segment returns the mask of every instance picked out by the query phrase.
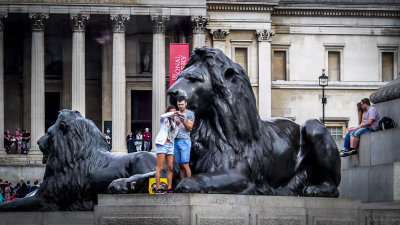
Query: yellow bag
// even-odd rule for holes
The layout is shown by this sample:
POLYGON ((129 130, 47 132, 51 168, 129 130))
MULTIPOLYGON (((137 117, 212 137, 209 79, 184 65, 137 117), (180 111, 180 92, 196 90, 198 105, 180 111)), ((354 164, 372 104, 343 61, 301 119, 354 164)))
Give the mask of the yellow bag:
MULTIPOLYGON (((154 178, 149 178, 149 186, 148 190, 150 194, 155 194, 156 188, 156 179, 154 178)), ((166 190, 168 187, 168 183, 167 178, 160 178, 160 187, 164 188, 166 190)))

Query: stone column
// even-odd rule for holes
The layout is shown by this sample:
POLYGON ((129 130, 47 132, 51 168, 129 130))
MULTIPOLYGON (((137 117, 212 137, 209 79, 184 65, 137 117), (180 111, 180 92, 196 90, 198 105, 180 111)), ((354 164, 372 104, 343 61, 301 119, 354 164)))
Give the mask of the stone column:
POLYGON ((225 45, 226 40, 226 36, 230 33, 229 30, 225 29, 221 30, 222 29, 215 30, 217 29, 213 29, 212 28, 211 33, 213 37, 213 47, 220 49, 224 54, 226 51, 226 43, 225 45))
POLYGON ((159 130, 159 116, 164 112, 166 105, 166 79, 165 56, 165 32, 166 24, 169 20, 169 17, 161 16, 151 16, 150 20, 153 24, 153 44, 152 83, 152 145, 152 149, 155 150, 155 145, 154 141, 157 134, 159 130))
POLYGON ((31 22, 32 29, 31 64, 31 133, 31 140, 30 142, 31 146, 31 150, 29 154, 41 154, 38 147, 37 142, 40 137, 45 133, 45 94, 44 53, 44 27, 45 22, 48 18, 48 15, 38 13, 36 14, 31 14, 29 15, 31 22))
POLYGON ((79 15, 71 15, 72 29, 73 32, 72 37, 72 89, 71 93, 72 105, 72 109, 80 112, 85 117, 85 30, 89 16, 87 15, 79 15))
POLYGON ((71 34, 69 30, 70 29, 65 28, 63 37, 62 50, 63 67, 62 76, 63 84, 62 99, 62 103, 61 105, 62 109, 72 109, 72 98, 71 100, 72 94, 72 52, 71 47, 72 49, 72 43, 71 34))
POLYGON ((201 16, 197 16, 199 17, 192 17, 191 20, 193 27, 193 39, 192 41, 193 45, 193 49, 198 48, 196 47, 201 47, 205 45, 205 28, 207 23, 209 19, 201 16))
POLYGON ((126 154, 127 150, 125 142, 126 128, 126 120, 125 111, 126 107, 125 96, 126 83, 125 64, 125 31, 127 23, 130 19, 129 15, 123 15, 119 15, 111 16, 113 31, 112 72, 112 152, 120 154, 126 154))
POLYGON ((258 96, 259 104, 259 113, 261 118, 271 117, 271 57, 271 38, 275 33, 271 30, 256 30, 256 34, 258 37, 258 57, 259 75, 258 79, 259 83, 258 91, 259 90, 258 96))
POLYGON ((0 150, 2 154, 4 151, 4 140, 3 133, 5 129, 4 128, 4 51, 3 44, 4 38, 3 33, 5 20, 7 16, 6 14, 0 14, 0 132, 2 132, 0 138, 0 150))
POLYGON ((112 121, 112 44, 111 42, 107 42, 102 45, 102 131, 105 132, 104 127, 104 121, 112 121))

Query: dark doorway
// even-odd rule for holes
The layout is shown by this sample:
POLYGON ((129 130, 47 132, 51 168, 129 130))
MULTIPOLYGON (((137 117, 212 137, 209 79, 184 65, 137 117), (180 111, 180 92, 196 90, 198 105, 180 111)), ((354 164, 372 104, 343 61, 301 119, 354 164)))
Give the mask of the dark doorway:
POLYGON ((59 110, 60 110, 60 92, 46 92, 45 95, 45 129, 47 132, 47 129, 55 123, 57 119, 59 110))
POLYGON ((152 116, 152 91, 131 91, 131 131, 134 133, 139 130, 143 132, 145 128, 149 128, 149 129, 151 133, 152 122, 151 124, 152 116))

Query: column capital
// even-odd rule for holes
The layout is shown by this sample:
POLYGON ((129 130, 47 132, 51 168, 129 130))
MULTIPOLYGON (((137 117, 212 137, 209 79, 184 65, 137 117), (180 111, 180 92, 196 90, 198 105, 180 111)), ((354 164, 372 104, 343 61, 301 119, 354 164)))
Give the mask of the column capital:
POLYGON ((271 41, 271 37, 275 35, 275 31, 274 31, 270 29, 265 29, 267 30, 256 30, 256 34, 258 37, 258 41, 271 41))
POLYGON ((72 31, 75 32, 84 32, 86 28, 88 20, 90 16, 89 15, 75 14, 71 14, 70 19, 71 19, 71 23, 72 31))
POLYGON ((4 14, 0 14, 0 31, 3 31, 4 29, 5 21, 8 16, 9 15, 2 13, 4 14))
POLYGON ((30 22, 31 22, 31 26, 33 31, 44 31, 45 25, 45 23, 49 16, 48 14, 39 13, 35 13, 33 14, 29 14, 30 22))
POLYGON ((213 37, 213 40, 225 40, 227 35, 231 32, 227 29, 211 29, 211 33, 213 37))
POLYGON ((171 19, 170 18, 169 16, 156 15, 158 16, 150 16, 150 21, 152 22, 153 26, 153 33, 165 33, 165 30, 167 22, 171 19))
POLYGON ((205 32, 205 28, 209 20, 209 18, 201 16, 197 16, 199 17, 191 17, 191 21, 193 28, 193 33, 196 34, 204 34, 205 32))
POLYGON ((120 14, 116 15, 112 15, 110 16, 112 24, 113 33, 123 33, 126 31, 127 25, 127 24, 130 20, 130 15, 125 15, 120 14))

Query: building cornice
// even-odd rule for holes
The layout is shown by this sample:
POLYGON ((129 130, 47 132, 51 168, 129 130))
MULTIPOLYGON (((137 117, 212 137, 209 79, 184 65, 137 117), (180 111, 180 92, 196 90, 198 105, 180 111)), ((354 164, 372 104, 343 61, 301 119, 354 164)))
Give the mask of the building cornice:
POLYGON ((302 8, 293 8, 281 7, 275 7, 272 13, 273 16, 329 16, 333 16, 337 17, 341 16, 346 17, 400 17, 400 9, 388 10, 390 9, 374 9, 376 10, 368 9, 348 9, 326 8, 306 8, 308 9, 302 8))
POLYGON ((250 5, 238 4, 216 4, 210 3, 212 4, 207 3, 207 10, 210 11, 227 11, 231 12, 235 11, 246 12, 271 12, 274 8, 275 5, 258 5, 254 4, 250 5))

